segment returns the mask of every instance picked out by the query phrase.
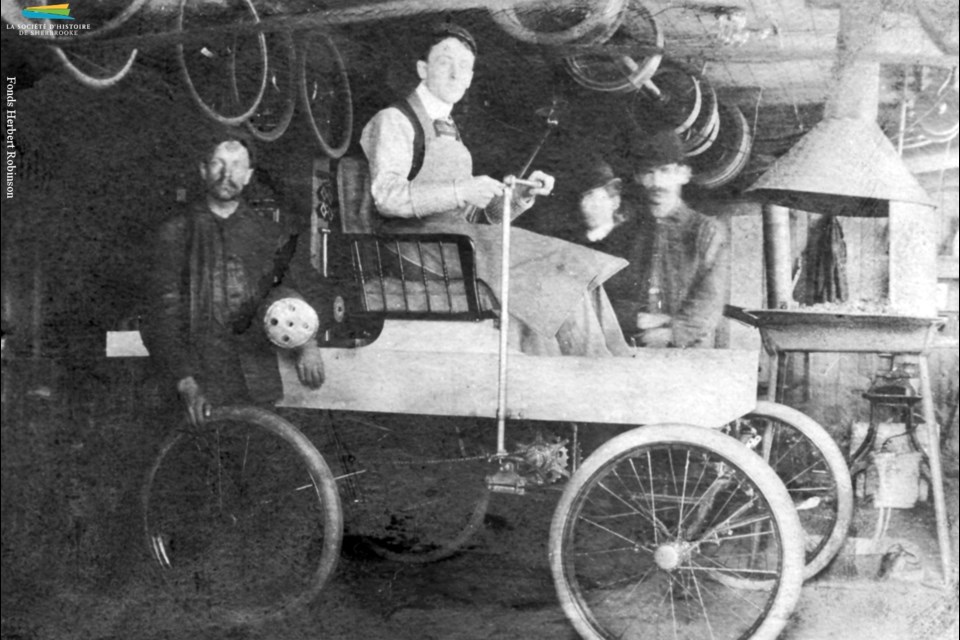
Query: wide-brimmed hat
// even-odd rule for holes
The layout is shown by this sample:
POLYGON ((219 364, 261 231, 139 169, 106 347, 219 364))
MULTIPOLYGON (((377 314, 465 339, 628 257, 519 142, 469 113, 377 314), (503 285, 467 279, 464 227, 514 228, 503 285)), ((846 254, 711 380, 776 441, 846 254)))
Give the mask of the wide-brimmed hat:
POLYGON ((663 129, 650 134, 637 134, 633 141, 631 149, 631 163, 634 171, 649 169, 660 166, 675 164, 686 164, 686 160, 681 139, 673 129, 663 129))

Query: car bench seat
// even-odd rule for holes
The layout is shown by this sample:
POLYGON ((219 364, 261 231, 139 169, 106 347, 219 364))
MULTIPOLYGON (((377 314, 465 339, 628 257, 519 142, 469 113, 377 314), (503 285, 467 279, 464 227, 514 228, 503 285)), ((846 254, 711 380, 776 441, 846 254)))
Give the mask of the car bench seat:
POLYGON ((473 240, 469 236, 457 234, 383 233, 380 215, 374 206, 370 185, 371 181, 367 162, 362 158, 346 156, 340 159, 337 168, 337 184, 340 207, 341 231, 349 249, 353 280, 359 299, 359 314, 412 319, 477 320, 493 316, 490 291, 476 276, 473 240))

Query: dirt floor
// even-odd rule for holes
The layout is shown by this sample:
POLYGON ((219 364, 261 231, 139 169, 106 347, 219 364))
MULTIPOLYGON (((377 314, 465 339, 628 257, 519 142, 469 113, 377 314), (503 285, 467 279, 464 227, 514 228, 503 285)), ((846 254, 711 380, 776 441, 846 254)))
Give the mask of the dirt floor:
MULTIPOLYGON (((575 640, 577 636, 558 604, 548 564, 548 524, 560 492, 557 486, 524 496, 495 495, 482 528, 461 554, 430 565, 409 565, 384 560, 370 553, 362 539, 348 535, 336 572, 317 600, 302 610, 264 626, 214 626, 191 617, 169 598, 149 567, 135 519, 124 518, 125 487, 135 483, 157 443, 132 417, 136 403, 69 409, 35 388, 24 406, 6 412, 3 428, 3 552, 1 637, 6 640, 317 639, 475 640, 499 638, 575 640)), ((825 573, 806 584, 782 640, 934 640, 957 637, 957 587, 942 590, 932 507, 928 503, 893 513, 881 550, 903 549, 898 562, 895 554, 862 553, 876 525, 876 511, 867 506, 858 509, 851 541, 825 573)), ((955 523, 957 515, 957 481, 947 481, 948 502, 955 523)))

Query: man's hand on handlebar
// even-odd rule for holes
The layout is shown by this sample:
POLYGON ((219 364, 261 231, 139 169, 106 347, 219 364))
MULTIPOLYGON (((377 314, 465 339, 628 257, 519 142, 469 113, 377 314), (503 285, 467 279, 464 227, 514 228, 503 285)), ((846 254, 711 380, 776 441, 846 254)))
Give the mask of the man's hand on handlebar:
POLYGON ((177 390, 187 412, 187 416, 190 423, 194 426, 201 426, 210 416, 212 408, 203 393, 199 385, 192 376, 188 376, 179 380, 177 384, 177 390))
POLYGON ((533 198, 540 195, 549 196, 554 188, 555 181, 554 177, 540 170, 536 170, 529 175, 528 180, 532 182, 537 182, 542 186, 536 187, 523 187, 527 190, 524 195, 528 198, 533 198))

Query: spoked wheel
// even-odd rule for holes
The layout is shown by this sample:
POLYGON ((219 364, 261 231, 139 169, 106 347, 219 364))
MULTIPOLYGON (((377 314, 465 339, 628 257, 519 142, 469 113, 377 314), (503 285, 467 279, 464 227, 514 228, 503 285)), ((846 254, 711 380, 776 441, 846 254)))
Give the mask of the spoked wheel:
POLYGON ((255 113, 266 90, 269 66, 265 34, 261 32, 251 34, 231 33, 228 25, 244 22, 259 23, 259 16, 251 0, 227 0, 223 3, 207 3, 200 0, 180 0, 176 29, 187 34, 185 40, 177 45, 178 60, 185 83, 191 97, 204 114, 222 124, 231 126, 240 124, 255 113), (222 31, 211 37, 189 36, 190 31, 209 29, 219 27, 222 31))
POLYGON ((108 49, 65 49, 55 45, 51 45, 52 50, 67 72, 76 80, 87 87, 95 89, 104 89, 114 86, 130 73, 139 51, 135 48, 129 51, 112 51, 108 49))
POLYGON ((784 627, 801 591, 803 566, 800 525, 789 496, 776 474, 755 454, 730 437, 708 429, 683 425, 659 425, 638 428, 611 439, 594 452, 573 476, 562 495, 550 528, 550 564, 562 608, 583 639, 773 640, 784 627))
POLYGON ((263 97, 254 113, 246 122, 246 126, 253 136, 261 141, 270 142, 278 140, 287 130, 293 118, 296 102, 297 68, 297 55, 292 35, 286 32, 266 34, 269 56, 269 65, 266 88, 263 97))
POLYGON ((627 0, 581 0, 559 6, 551 0, 545 0, 541 3, 527 4, 521 7, 506 6, 491 11, 492 17, 503 30, 515 38, 525 42, 542 45, 560 45, 572 43, 603 42, 616 32, 622 20, 627 0))
POLYGON ((252 407, 225 407, 216 409, 207 425, 199 429, 186 429, 170 437, 148 473, 142 496, 144 524, 150 555, 174 598, 189 611, 218 623, 243 624, 269 619, 311 601, 320 591, 337 564, 342 536, 342 515, 335 480, 320 454, 297 428, 273 413, 252 407))
POLYGON ((622 25, 603 47, 609 46, 613 48, 638 46, 652 48, 655 52, 640 55, 597 53, 583 54, 565 57, 564 63, 568 71, 577 82, 588 89, 611 92, 634 92, 653 76, 661 61, 664 38, 659 26, 647 10, 635 0, 629 0, 622 25))
POLYGON ((373 551, 384 558, 399 562, 426 563, 449 557, 464 547, 482 526, 490 498, 484 476, 495 469, 486 459, 495 449, 495 433, 491 433, 492 425, 478 421, 422 416, 394 416, 389 419, 364 417, 350 414, 338 416, 332 428, 332 439, 323 447, 333 457, 332 446, 341 462, 340 485, 341 494, 351 513, 350 528, 362 536, 373 551))
POLYGON ((798 512, 804 534, 805 560, 804 578, 808 579, 826 567, 843 545, 853 516, 854 504, 850 473, 842 452, 830 434, 818 423, 799 411, 778 403, 761 401, 753 412, 725 426, 723 431, 749 445, 767 461, 784 483, 798 512))
POLYGON ((327 156, 334 159, 342 157, 350 145, 353 125, 352 95, 345 64, 332 39, 324 34, 307 34, 300 45, 300 101, 309 124, 320 147, 327 156))

